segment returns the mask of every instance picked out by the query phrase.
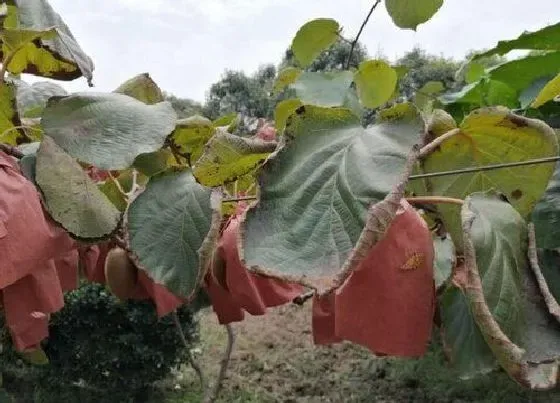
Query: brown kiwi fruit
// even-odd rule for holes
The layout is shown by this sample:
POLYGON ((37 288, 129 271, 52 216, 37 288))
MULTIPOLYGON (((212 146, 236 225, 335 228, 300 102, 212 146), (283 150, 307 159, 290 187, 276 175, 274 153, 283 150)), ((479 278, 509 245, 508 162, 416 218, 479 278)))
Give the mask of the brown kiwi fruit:
POLYGON ((106 256, 104 271, 107 285, 111 291, 119 300, 124 301, 132 296, 138 280, 138 269, 133 263, 124 249, 117 247, 110 250, 106 256))

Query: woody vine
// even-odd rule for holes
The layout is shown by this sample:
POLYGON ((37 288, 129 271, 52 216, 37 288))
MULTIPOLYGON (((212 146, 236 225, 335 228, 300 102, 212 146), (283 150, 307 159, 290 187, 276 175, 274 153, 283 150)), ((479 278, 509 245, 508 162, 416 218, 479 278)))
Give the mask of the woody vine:
MULTIPOLYGON (((560 33, 560 23, 499 43, 496 47, 476 56, 463 68, 469 84, 459 92, 446 92, 441 83, 429 83, 411 99, 399 99, 398 84, 408 72, 383 60, 367 60, 356 68, 314 73, 305 69, 344 32, 337 21, 324 17, 307 22, 296 33, 291 47, 299 66, 279 71, 274 87, 275 94, 296 94, 277 103, 274 122, 263 122, 256 135, 238 130, 239 120, 231 116, 212 121, 199 115, 180 120, 148 74, 137 75, 111 93, 86 92, 70 94, 29 86, 20 77, 21 72, 68 81, 84 76, 92 83, 93 64, 46 0, 31 10, 26 2, 3 2, 0 163, 0 220, 1 287, 4 314, 16 348, 24 354, 40 350, 50 314, 62 306, 37 299, 27 312, 15 311, 17 292, 35 292, 30 283, 36 269, 49 271, 39 288, 56 301, 78 275, 106 283, 120 299, 151 298, 160 316, 174 314, 175 308, 192 301, 201 289, 208 293, 219 322, 225 325, 230 339, 217 381, 211 389, 195 359, 189 358, 206 392, 205 401, 216 400, 235 339, 230 323, 242 321, 246 312, 260 316, 273 306, 312 299, 314 342, 322 345, 346 340, 366 346, 375 354, 409 357, 423 356, 435 330, 439 332, 450 361, 467 377, 501 367, 518 383, 535 390, 555 389, 560 355, 559 286, 556 282, 560 210, 556 164, 560 152, 554 126, 560 113, 560 46, 553 38, 560 33), (515 50, 545 50, 483 70, 478 59, 515 50), (360 118, 366 109, 376 110, 376 123, 363 128, 360 118), (34 246, 26 260, 13 254, 15 244, 34 246), (31 237, 20 224, 23 217, 39 229, 31 237), (21 333, 22 323, 34 327, 35 332, 21 333)), ((444 1, 419 0, 417 8, 407 7, 405 0, 385 0, 385 8, 398 28, 415 30, 438 12, 444 1)), ((352 49, 381 1, 375 1, 352 43, 352 49)))

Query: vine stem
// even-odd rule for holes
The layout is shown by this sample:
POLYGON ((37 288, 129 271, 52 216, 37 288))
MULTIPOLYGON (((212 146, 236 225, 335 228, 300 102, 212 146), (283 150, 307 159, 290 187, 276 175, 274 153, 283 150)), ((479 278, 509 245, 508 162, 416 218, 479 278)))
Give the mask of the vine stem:
POLYGON ((452 198, 439 196, 422 196, 420 197, 406 197, 406 201, 412 204, 418 204, 422 203, 431 204, 453 204, 462 206, 465 202, 461 199, 452 198))
POLYGON ((376 8, 381 2, 381 0, 376 0, 374 4, 372 6, 366 17, 363 22, 355 38, 351 43, 350 51, 348 57, 348 59, 346 65, 346 69, 349 69, 353 52, 358 41, 373 12, 376 8))
POLYGON ((190 365, 194 370, 198 376, 203 393, 207 392, 207 385, 204 374, 201 367, 198 363, 194 358, 191 352, 189 344, 184 333, 176 310, 172 314, 174 322, 181 340, 183 343, 186 350, 187 355, 187 359, 190 365))
POLYGON ((235 334, 233 328, 231 324, 225 324, 224 326, 227 332, 228 340, 225 352, 223 357, 221 361, 220 370, 216 382, 213 387, 206 395, 204 399, 204 403, 210 403, 214 402, 217 398, 219 394, 222 384, 225 378, 230 361, 233 348, 235 341, 235 334))
POLYGON ((419 155, 419 159, 422 159, 426 157, 436 150, 441 144, 450 138, 455 136, 461 133, 461 131, 458 127, 447 132, 436 138, 421 149, 419 155))

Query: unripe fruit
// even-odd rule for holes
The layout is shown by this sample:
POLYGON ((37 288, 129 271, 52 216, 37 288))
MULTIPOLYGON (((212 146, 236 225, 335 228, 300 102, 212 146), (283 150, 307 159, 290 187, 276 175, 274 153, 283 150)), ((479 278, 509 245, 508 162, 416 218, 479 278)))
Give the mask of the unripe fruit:
POLYGON ((457 127, 456 123, 452 116, 445 111, 441 109, 434 109, 430 118, 430 121, 428 126, 428 130, 434 137, 438 137, 451 130, 457 127))
POLYGON ((138 270, 128 256, 127 252, 123 248, 116 247, 109 251, 106 258, 104 267, 106 282, 109 288, 114 295, 122 301, 126 300, 132 296, 138 279, 138 270))

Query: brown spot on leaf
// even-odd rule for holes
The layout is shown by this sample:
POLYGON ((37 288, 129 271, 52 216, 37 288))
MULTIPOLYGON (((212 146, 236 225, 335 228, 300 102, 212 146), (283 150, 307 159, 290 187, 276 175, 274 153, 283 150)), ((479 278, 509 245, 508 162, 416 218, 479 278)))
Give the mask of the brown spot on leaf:
POLYGON ((523 196, 523 192, 519 189, 515 189, 515 190, 511 192, 511 196, 514 200, 518 200, 523 196))
POLYGON ((515 124, 518 127, 526 127, 528 126, 528 122, 523 118, 519 116, 511 114, 511 115, 508 116, 511 122, 515 124))
POLYGON ((306 110, 305 106, 301 106, 299 107, 295 110, 295 112, 296 114, 301 115, 305 113, 306 111, 306 110))

